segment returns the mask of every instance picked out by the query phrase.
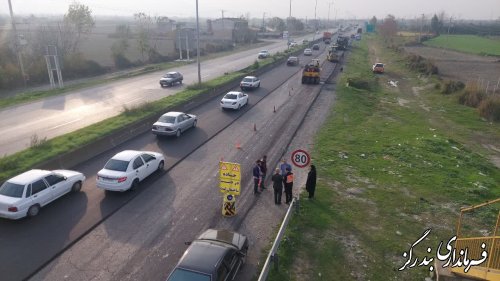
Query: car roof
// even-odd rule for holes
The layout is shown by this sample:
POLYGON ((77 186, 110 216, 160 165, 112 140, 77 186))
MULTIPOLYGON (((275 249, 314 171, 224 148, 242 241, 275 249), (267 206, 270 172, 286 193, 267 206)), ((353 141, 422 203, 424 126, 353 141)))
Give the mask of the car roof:
POLYGON ((253 79, 258 77, 252 76, 247 76, 242 79, 253 79))
POLYGON ((176 74, 180 72, 171 71, 173 72, 168 72, 165 74, 176 74))
POLYGON ((268 50, 262 50, 259 52, 268 52, 268 50))
POLYGON ((179 262, 176 268, 181 268, 189 270, 201 272, 209 274, 213 274, 215 271, 217 266, 230 248, 225 246, 221 243, 206 241, 194 241, 189 247, 179 262))
POLYGON ((175 112, 171 111, 173 112, 168 112, 162 115, 163 116, 169 116, 176 117, 185 113, 181 112, 175 112))
POLYGON ((243 92, 235 91, 231 91, 227 93, 226 92, 226 96, 228 94, 236 94, 236 95, 241 93, 243 92))
POLYGON ((121 152, 120 152, 113 156, 112 159, 118 160, 129 161, 131 160, 138 155, 145 153, 149 153, 146 151, 140 151, 130 150, 126 150, 121 152))
POLYGON ((24 185, 30 183, 35 179, 38 179, 43 177, 51 173, 51 171, 45 170, 36 169, 32 169, 16 176, 8 180, 10 182, 24 185))
POLYGON ((312 49, 309 48, 307 48, 303 51, 310 50, 312 49))
POLYGON ((298 57, 292 56, 291 56, 287 59, 298 59, 298 57))

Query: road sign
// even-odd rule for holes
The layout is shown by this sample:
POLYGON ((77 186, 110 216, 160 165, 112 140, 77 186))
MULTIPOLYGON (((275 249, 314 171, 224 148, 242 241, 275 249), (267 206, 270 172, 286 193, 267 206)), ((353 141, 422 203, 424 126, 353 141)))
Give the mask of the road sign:
POLYGON ((305 151, 301 149, 299 149, 292 152, 291 159, 292 163, 296 166, 300 168, 303 168, 310 164, 310 159, 311 159, 309 154, 305 151))
POLYGON ((235 198, 235 196, 230 194, 224 194, 223 199, 222 215, 228 217, 236 215, 235 198))
POLYGON ((219 183, 220 192, 225 194, 240 195, 240 191, 241 169, 240 164, 236 163, 224 162, 220 161, 219 164, 219 173, 220 185, 219 183))
POLYGON ((285 39, 289 38, 289 36, 288 31, 283 31, 283 39, 285 39))

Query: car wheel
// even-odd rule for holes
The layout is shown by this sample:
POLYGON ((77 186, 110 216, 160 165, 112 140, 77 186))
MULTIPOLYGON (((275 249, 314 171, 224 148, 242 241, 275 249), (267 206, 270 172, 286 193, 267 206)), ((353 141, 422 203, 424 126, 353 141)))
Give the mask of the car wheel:
POLYGON ((241 104, 239 104, 237 110, 240 110, 241 108, 241 104))
POLYGON ((81 190, 82 184, 79 180, 78 182, 75 182, 72 187, 71 190, 73 192, 79 192, 81 190))
POLYGON ((160 164, 159 162, 157 170, 159 171, 163 170, 164 166, 164 161, 160 161, 160 164))
POLYGON ((195 128, 197 125, 197 120, 194 120, 192 127, 195 128))
POLYGON ((139 181, 138 179, 134 179, 134 180, 131 185, 130 190, 134 191, 135 190, 136 190, 139 185, 139 181))
POLYGON ((182 86, 183 81, 181 80, 180 79, 179 84, 181 84, 182 86))
POLYGON ((260 88, 260 81, 257 86, 257 88, 260 88))
POLYGON ((37 215, 38 215, 38 214, 40 210, 40 206, 38 205, 34 205, 32 206, 28 209, 27 216, 29 217, 33 217, 37 215))
POLYGON ((181 135, 181 131, 179 128, 176 132, 176 137, 180 137, 181 135))

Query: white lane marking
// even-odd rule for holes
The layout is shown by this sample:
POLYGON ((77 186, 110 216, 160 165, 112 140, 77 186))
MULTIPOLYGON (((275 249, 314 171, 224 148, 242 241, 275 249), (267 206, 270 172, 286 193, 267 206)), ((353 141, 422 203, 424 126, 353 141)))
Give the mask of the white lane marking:
POLYGON ((134 99, 130 101, 123 103, 126 104, 131 103, 137 101, 138 100, 145 99, 143 97, 139 97, 139 98, 134 99))
POLYGON ((83 119, 84 118, 79 118, 74 120, 61 124, 56 126, 49 129, 50 130, 56 129, 63 126, 73 123, 77 122, 83 119))

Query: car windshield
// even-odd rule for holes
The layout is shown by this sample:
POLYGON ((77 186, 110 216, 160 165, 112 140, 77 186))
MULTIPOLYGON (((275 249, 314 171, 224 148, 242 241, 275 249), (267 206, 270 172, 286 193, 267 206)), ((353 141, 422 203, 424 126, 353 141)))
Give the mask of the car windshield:
POLYGON ((6 181, 0 188, 0 195, 9 196, 7 197, 21 198, 23 194, 24 189, 24 185, 17 184, 6 181))
POLYGON ((182 281, 186 280, 193 281, 209 281, 212 279, 209 275, 197 272, 194 272, 178 268, 176 268, 170 277, 167 281, 182 281))
POLYGON ((383 67, 383 64, 378 63, 377 62, 376 67, 383 67))
POLYGON ((269 51, 263 50, 259 52, 263 53, 267 53, 269 51))
POLYGON ((175 74, 171 73, 168 73, 163 76, 166 78, 175 78, 175 74))
POLYGON ((171 124, 175 123, 175 121, 176 117, 172 116, 161 116, 158 121, 164 123, 173 123, 171 124))
POLYGON ((237 99, 237 95, 235 94, 226 94, 224 97, 224 99, 237 99))
POLYGON ((291 61, 295 61, 298 59, 295 57, 291 57, 287 60, 291 61))
POLYGON ((253 82, 253 78, 245 78, 241 81, 244 82, 253 82))
POLYGON ((110 170, 125 172, 127 169, 129 162, 127 161, 120 160, 114 159, 110 159, 106 164, 104 168, 110 170))

